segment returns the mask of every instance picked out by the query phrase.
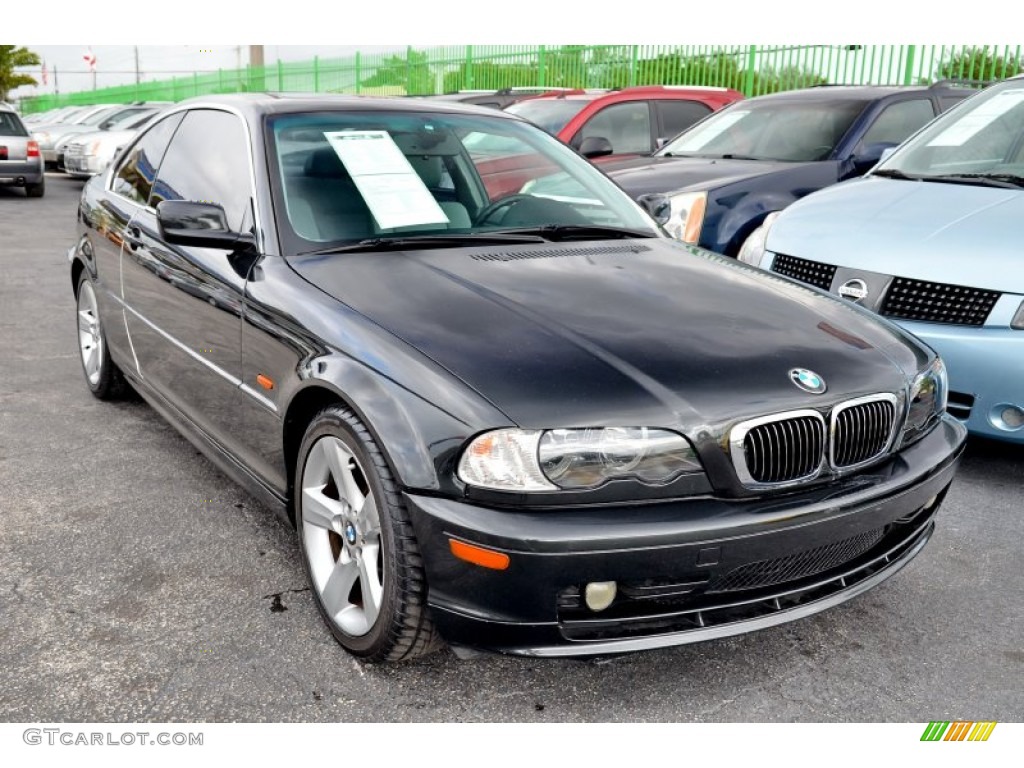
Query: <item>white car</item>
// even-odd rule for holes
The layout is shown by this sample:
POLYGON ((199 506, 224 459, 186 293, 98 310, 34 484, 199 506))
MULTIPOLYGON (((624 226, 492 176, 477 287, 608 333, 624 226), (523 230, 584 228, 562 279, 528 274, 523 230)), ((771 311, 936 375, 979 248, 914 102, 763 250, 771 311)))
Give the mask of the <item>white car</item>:
POLYGON ((67 142, 64 153, 64 168, 71 177, 86 179, 103 172, 109 165, 120 149, 130 143, 138 132, 163 110, 163 105, 159 105, 143 113, 134 113, 127 119, 107 130, 93 132, 76 136, 67 142))

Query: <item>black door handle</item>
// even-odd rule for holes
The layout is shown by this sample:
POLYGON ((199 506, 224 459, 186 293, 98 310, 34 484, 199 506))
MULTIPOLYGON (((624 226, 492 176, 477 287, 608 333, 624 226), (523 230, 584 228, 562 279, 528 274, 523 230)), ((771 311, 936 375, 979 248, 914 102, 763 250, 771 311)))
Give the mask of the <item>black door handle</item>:
POLYGON ((125 240, 131 250, 135 250, 140 246, 141 230, 137 227, 129 227, 127 233, 125 240))

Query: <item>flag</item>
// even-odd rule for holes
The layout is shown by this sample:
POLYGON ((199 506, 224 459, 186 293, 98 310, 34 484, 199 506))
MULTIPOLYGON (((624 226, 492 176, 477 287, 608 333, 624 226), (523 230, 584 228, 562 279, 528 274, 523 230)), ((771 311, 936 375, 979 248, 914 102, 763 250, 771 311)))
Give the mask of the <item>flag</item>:
POLYGON ((95 72, 97 64, 97 59, 95 55, 90 47, 87 53, 82 56, 88 66, 91 72, 95 72))
POLYGON ((47 66, 44 59, 42 64, 41 79, 43 85, 46 85, 48 82, 48 71, 47 66))

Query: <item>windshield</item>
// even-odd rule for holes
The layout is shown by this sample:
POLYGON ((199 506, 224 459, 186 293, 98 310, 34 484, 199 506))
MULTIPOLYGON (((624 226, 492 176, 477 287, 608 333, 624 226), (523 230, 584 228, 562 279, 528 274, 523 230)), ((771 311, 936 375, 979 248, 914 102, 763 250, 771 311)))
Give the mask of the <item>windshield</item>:
POLYGON ((89 126, 93 126, 97 125, 116 111, 117 107, 106 107, 75 119, 74 124, 89 126))
POLYGON ((1024 80, 1010 80, 993 86, 946 112, 879 166, 873 173, 908 176, 918 178, 978 176, 983 177, 1024 177, 1024 80))
POLYGON ((504 110, 531 122, 551 134, 556 136, 590 101, 585 99, 570 99, 553 98, 549 99, 533 99, 522 101, 511 105, 504 110))
POLYGON ((146 124, 159 110, 157 109, 149 109, 147 110, 131 111, 121 115, 117 115, 107 126, 107 130, 121 130, 138 128, 146 124))
POLYGON ((626 230, 632 236, 656 236, 661 234, 652 220, 623 192, 584 159, 552 137, 521 121, 477 115, 387 112, 361 113, 336 111, 275 116, 268 120, 268 136, 277 165, 275 192, 281 199, 288 225, 281 227, 293 253, 318 250, 317 244, 344 244, 371 238, 449 235, 464 237, 542 228, 574 228, 578 237, 584 229, 626 230), (568 194, 555 197, 529 191, 534 180, 555 173, 565 175, 568 194))
POLYGON ((716 113, 681 134, 655 154, 662 156, 731 157, 762 160, 802 162, 824 160, 830 156, 855 119, 868 104, 865 100, 833 99, 811 102, 783 99, 770 99, 763 101, 744 101, 716 113))

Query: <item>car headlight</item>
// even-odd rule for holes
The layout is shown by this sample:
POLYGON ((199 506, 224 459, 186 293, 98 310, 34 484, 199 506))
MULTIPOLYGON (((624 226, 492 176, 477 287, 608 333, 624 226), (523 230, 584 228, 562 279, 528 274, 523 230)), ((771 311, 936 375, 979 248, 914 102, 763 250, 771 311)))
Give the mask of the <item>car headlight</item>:
POLYGON ((706 207, 707 191, 683 193, 669 196, 671 211, 664 227, 672 237, 688 244, 696 244, 700 237, 706 207))
POLYGON ((525 492, 594 489, 611 480, 632 478, 649 485, 664 485, 686 474, 702 473, 702 467, 691 445, 682 435, 666 430, 641 427, 540 430, 500 429, 485 433, 474 439, 463 452, 458 468, 458 477, 468 485, 495 490, 525 492))
POLYGON ((906 446, 921 438, 935 426, 946 409, 948 393, 948 380, 945 366, 941 358, 936 358, 929 368, 917 376, 911 385, 907 418, 903 429, 902 445, 906 446))
POLYGON ((1024 330, 1024 302, 1022 302, 1010 323, 1011 327, 1016 330, 1024 330))
POLYGON ((750 234, 741 247, 737 256, 739 261, 756 266, 759 266, 764 255, 767 236, 772 226, 779 215, 781 211, 776 211, 768 214, 762 224, 750 234))

